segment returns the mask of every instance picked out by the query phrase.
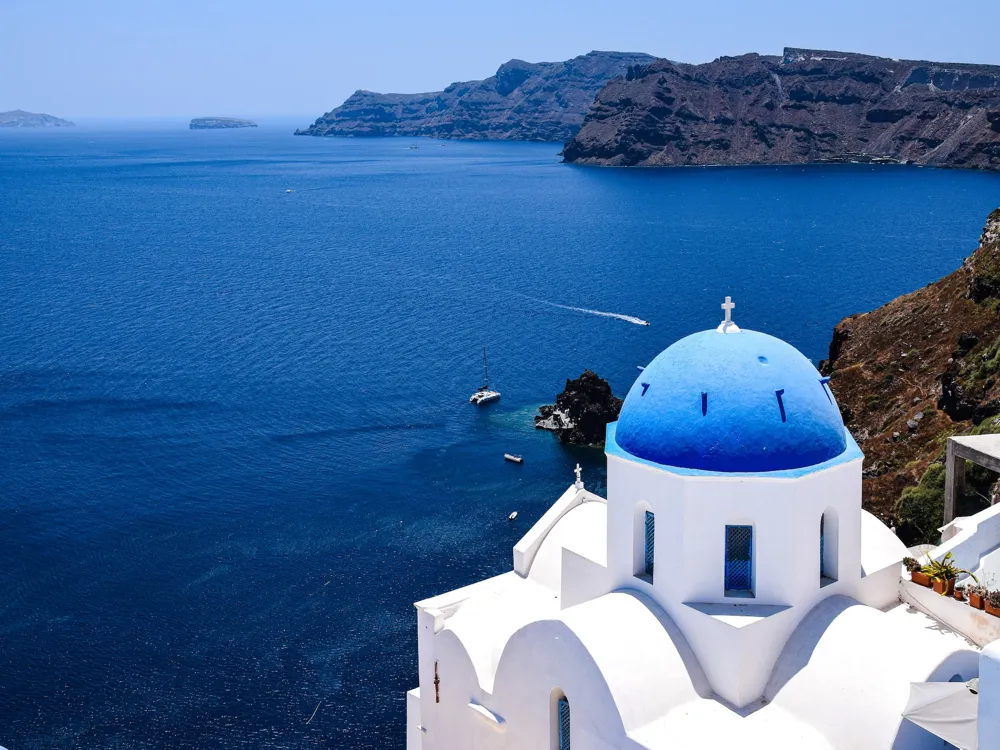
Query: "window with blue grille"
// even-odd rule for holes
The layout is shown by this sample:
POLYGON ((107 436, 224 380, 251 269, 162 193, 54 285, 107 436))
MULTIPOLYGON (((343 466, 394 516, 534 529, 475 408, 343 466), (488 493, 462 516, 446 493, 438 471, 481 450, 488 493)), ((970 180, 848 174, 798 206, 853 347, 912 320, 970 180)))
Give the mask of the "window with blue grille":
POLYGON ((821 516, 820 525, 819 551, 820 555, 820 575, 821 579, 826 575, 827 569, 825 558, 825 514, 821 516))
POLYGON ((725 589, 727 594, 753 594, 752 567, 753 543, 753 530, 751 526, 726 525, 725 561, 725 589))
POLYGON ((571 750, 570 739, 571 734, 570 729, 570 710, 568 700, 564 697, 558 700, 558 731, 559 741, 558 750, 571 750))
POLYGON ((645 538, 644 558, 645 562, 644 569, 646 574, 652 576, 654 568, 654 547, 655 525, 654 514, 646 510, 644 523, 645 533, 645 538))

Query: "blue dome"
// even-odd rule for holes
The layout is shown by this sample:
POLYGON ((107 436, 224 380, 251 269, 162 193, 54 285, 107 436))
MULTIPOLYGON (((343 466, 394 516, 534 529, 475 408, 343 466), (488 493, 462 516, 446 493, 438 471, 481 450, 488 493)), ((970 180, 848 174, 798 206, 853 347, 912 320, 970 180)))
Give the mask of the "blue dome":
POLYGON ((745 330, 738 333, 700 332, 679 340, 656 357, 635 382, 624 401, 616 429, 616 444, 630 455, 666 466, 722 472, 760 472, 796 469, 822 463, 842 454, 847 448, 846 431, 839 410, 825 381, 808 359, 792 346, 767 334, 745 330))

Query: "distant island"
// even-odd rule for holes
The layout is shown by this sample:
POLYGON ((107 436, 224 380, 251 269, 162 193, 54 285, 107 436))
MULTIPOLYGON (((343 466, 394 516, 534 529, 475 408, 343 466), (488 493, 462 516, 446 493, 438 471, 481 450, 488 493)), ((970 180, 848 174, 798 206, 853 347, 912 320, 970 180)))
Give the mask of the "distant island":
POLYGON ((441 138, 485 140, 522 140, 563 142, 576 133, 597 93, 610 79, 626 75, 631 66, 651 64, 656 58, 646 54, 594 51, 567 61, 531 63, 515 59, 501 65, 494 76, 484 80, 453 83, 443 91, 417 94, 384 94, 359 90, 338 107, 318 118, 313 125, 296 131, 296 135, 331 136, 427 136, 441 138))
POLYGON ((64 127, 75 126, 73 122, 46 114, 34 113, 18 110, 0 112, 0 127, 30 127, 34 128, 43 127, 64 127))
POLYGON ((204 117, 192 119, 189 126, 190 129, 221 129, 258 127, 257 123, 251 120, 235 118, 221 117, 204 117))
POLYGON ((1000 169, 1000 66, 897 60, 850 53, 786 48, 782 57, 751 54, 695 65, 658 60, 611 81, 599 92, 580 129, 564 148, 564 160, 569 163, 612 166, 791 164, 842 162, 907 163, 994 170, 1000 169))

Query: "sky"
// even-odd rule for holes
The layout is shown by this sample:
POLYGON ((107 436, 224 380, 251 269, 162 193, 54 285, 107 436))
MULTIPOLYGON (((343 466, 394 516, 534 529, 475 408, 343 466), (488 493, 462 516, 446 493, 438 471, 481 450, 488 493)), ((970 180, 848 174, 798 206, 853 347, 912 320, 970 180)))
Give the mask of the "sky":
POLYGON ((1000 64, 997 0, 970 0, 957 3, 885 0, 783 1, 687 0, 548 2, 544 0, 465 1, 327 0, 0 0, 0 110, 21 109, 72 118, 192 117, 214 115, 304 117, 306 123, 340 103, 356 89, 390 92, 436 91, 454 81, 486 78, 508 59, 564 60, 595 49, 643 52, 692 64, 748 52, 779 55, 785 46, 851 51, 900 58, 1000 64))

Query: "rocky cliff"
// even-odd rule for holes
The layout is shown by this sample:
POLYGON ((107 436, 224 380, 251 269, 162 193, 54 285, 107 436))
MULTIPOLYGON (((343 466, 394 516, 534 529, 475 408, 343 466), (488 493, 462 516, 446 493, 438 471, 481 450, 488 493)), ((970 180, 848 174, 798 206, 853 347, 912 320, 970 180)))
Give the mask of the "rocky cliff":
POLYGON ((308 128, 296 131, 296 135, 341 136, 428 136, 442 138, 564 141, 575 133, 599 90, 613 77, 626 75, 630 66, 649 64, 656 58, 643 54, 595 51, 567 61, 534 63, 512 60, 502 65, 494 76, 484 80, 454 83, 441 92, 414 94, 383 94, 359 90, 338 107, 319 118, 308 128))
MULTIPOLYGON (((989 216, 978 247, 961 268, 942 279, 871 312, 848 317, 836 326, 827 359, 819 365, 822 373, 831 375, 831 384, 847 424, 865 453, 863 488, 866 507, 884 518, 895 518, 906 541, 936 541, 943 514, 943 453, 947 437, 956 433, 1000 433, 1000 208, 989 216)), ((968 496, 959 499, 959 514, 974 513, 994 490, 994 478, 979 469, 970 472, 968 496)))
POLYGON ((565 443, 587 445, 603 445, 605 441, 606 425, 618 418, 623 401, 614 396, 608 383, 590 370, 585 370, 579 378, 567 381, 564 391, 558 395, 554 405, 540 406, 540 415, 535 417, 536 428, 551 430, 565 443))
POLYGON ((13 110, 15 111, 0 112, 0 127, 63 127, 74 126, 73 122, 46 114, 28 112, 21 110, 13 110))
POLYGON ((782 57, 750 55, 722 58, 703 65, 675 64, 662 59, 641 68, 626 79, 611 80, 599 93, 577 135, 565 145, 566 162, 619 166, 778 164, 855 161, 897 161, 940 166, 1000 169, 1000 66, 991 66, 894 60, 849 53, 787 49, 782 57))

